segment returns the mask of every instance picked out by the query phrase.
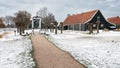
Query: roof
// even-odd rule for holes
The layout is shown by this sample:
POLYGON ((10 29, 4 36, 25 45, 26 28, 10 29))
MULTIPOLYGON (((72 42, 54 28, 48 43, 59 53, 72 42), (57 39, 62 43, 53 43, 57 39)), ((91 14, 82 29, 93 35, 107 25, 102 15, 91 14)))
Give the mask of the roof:
POLYGON ((113 17, 106 19, 110 22, 116 24, 120 24, 120 17, 118 16, 114 17, 113 17))
POLYGON ((97 10, 94 10, 86 12, 78 14, 77 14, 70 16, 68 16, 65 20, 63 24, 65 25, 70 24, 76 24, 81 23, 85 23, 91 19, 96 13, 97 12, 99 11, 97 10))

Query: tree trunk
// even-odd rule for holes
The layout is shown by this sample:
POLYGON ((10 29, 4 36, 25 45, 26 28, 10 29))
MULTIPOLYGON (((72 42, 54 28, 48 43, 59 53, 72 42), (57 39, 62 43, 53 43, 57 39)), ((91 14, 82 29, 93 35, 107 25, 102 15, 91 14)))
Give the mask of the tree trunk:
POLYGON ((88 24, 89 28, 90 34, 94 32, 93 31, 92 23, 90 23, 88 24))

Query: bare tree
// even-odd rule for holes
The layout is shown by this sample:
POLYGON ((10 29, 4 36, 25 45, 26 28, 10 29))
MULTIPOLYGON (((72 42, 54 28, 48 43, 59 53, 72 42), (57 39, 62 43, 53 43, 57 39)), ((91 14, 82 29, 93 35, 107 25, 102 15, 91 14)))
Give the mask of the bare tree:
POLYGON ((51 24, 49 23, 53 23, 55 20, 55 18, 53 14, 52 13, 48 13, 48 15, 45 19, 46 22, 45 23, 49 25, 51 24))
POLYGON ((46 17, 48 13, 48 9, 45 7, 42 8, 38 11, 37 11, 36 15, 41 17, 44 18, 46 17))
POLYGON ((13 20, 15 18, 11 16, 7 16, 5 17, 4 18, 4 22, 7 28, 8 27, 15 27, 15 24, 13 20))
POLYGON ((36 13, 38 17, 39 16, 42 17, 42 23, 43 23, 45 28, 51 27, 50 26, 50 24, 54 22, 55 20, 56 22, 54 14, 48 11, 49 10, 45 7, 41 9, 36 13))
POLYGON ((16 26, 17 27, 20 34, 20 36, 23 32, 24 34, 24 31, 27 26, 31 21, 30 22, 31 16, 31 14, 26 11, 17 11, 19 12, 15 13, 15 18, 14 19, 16 26))

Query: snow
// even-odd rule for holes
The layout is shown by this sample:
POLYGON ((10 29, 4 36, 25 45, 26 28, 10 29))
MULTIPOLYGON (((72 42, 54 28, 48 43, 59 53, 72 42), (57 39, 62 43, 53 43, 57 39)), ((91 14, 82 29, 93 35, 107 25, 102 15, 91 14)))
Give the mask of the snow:
POLYGON ((29 37, 23 37, 18 34, 18 33, 15 35, 14 31, 9 30, 5 31, 2 31, 1 29, 0 34, 3 34, 4 32, 8 32, 8 34, 6 34, 1 38, 0 39, 0 68, 32 68, 36 65, 35 64, 34 62, 31 54, 32 50, 32 46, 31 41, 29 37))
POLYGON ((107 32, 100 31, 100 33, 98 34, 88 34, 87 32, 73 31, 64 31, 64 33, 63 34, 59 34, 55 35, 54 33, 48 33, 49 35, 47 37, 49 40, 53 42, 57 46, 63 50, 68 51, 75 59, 89 68, 120 68, 120 58, 119 60, 120 56, 120 32, 111 31, 107 32))
MULTIPOLYGON (((15 31, 4 31, 10 33, 5 35, 0 39, 0 41, 5 41, 16 40, 22 38, 24 38, 17 33, 16 36, 14 32, 15 31)), ((2 35, 4 32, 1 32, 2 35)))

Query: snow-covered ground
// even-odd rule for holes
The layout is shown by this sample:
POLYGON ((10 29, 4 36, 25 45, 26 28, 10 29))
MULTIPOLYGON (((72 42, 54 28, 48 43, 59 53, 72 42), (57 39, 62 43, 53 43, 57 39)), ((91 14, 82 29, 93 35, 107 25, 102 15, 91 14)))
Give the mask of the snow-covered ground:
POLYGON ((34 62, 31 54, 32 48, 31 40, 27 37, 23 37, 17 34, 15 35, 14 31, 8 31, 8 30, 6 31, 0 30, 0 34, 2 34, 6 32, 9 34, 5 34, 1 39, 0 37, 0 68, 32 68, 36 65, 35 64, 34 62))
POLYGON ((62 34, 58 34, 56 35, 52 33, 48 33, 51 34, 47 36, 47 38, 57 45, 60 48, 64 50, 69 52, 73 57, 81 63, 88 67, 89 68, 120 68, 120 32, 108 31, 110 32, 102 32, 101 30, 99 34, 87 34, 86 32, 74 31, 64 31, 64 33, 62 34))

